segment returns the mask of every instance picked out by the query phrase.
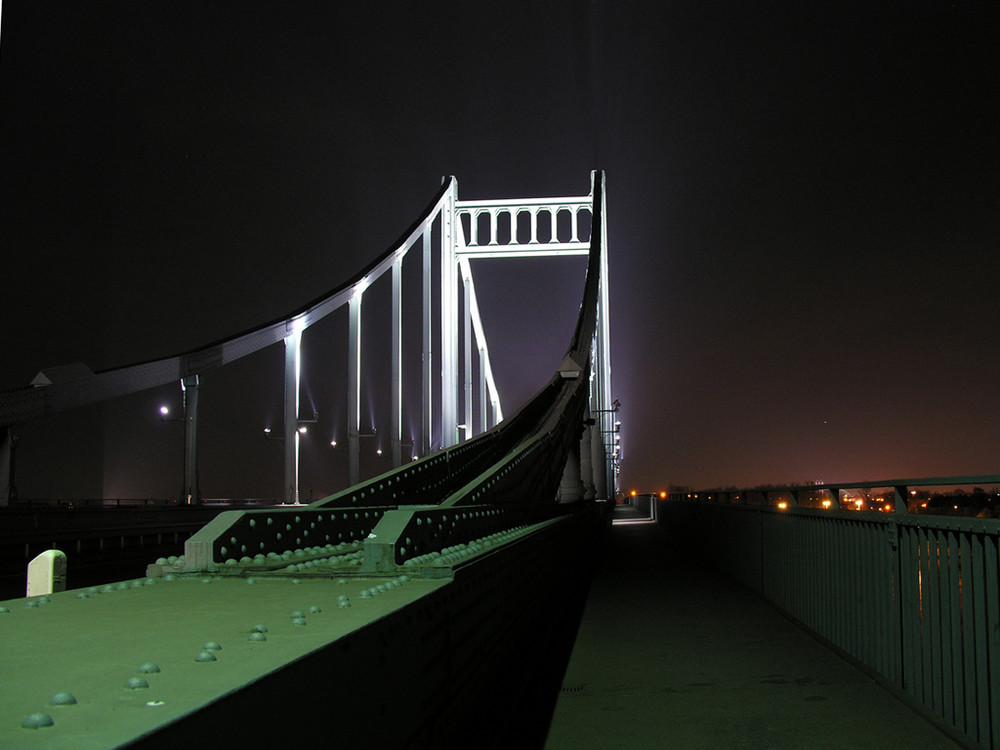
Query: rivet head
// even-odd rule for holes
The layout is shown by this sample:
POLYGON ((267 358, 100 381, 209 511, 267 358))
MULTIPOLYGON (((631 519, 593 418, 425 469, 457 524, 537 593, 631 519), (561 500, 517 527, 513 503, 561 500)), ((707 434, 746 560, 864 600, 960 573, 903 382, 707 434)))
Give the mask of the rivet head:
POLYGON ((130 677, 126 683, 125 687, 130 690, 139 689, 144 689, 149 688, 149 683, 144 678, 138 677, 130 677))
POLYGON ((261 632, 254 632, 249 635, 248 640, 255 642, 264 642, 268 640, 265 634, 261 632))
POLYGON ((77 700, 73 694, 69 692, 62 691, 54 694, 49 698, 49 705, 72 705, 77 704, 77 700))
POLYGON ((203 645, 203 649, 210 651, 218 651, 222 650, 222 646, 217 642, 213 641, 209 641, 203 645))
POLYGON ((266 633, 268 630, 267 626, 262 624, 257 624, 252 628, 252 632, 266 633))
POLYGON ((202 651, 194 658, 198 662, 212 662, 217 661, 217 657, 209 651, 202 651))
POLYGON ((137 672, 141 674, 151 674, 158 673, 161 671, 158 665, 152 662, 144 663, 138 667, 137 672))
POLYGON ((22 719, 21 726, 24 728, 33 729, 37 729, 42 727, 53 726, 54 722, 51 716, 44 713, 34 713, 22 719))
POLYGON ((292 619, 292 625, 303 626, 307 624, 304 617, 301 617, 292 619))

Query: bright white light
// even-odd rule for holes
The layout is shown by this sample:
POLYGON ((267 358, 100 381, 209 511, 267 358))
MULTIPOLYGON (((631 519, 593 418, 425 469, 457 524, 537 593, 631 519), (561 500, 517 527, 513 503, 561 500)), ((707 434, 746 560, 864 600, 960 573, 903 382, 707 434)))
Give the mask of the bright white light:
POLYGON ((337 441, 336 440, 332 440, 330 444, 332 447, 336 447, 337 443, 337 441))
POLYGON ((271 428, 269 427, 265 427, 264 429, 264 433, 266 434, 270 434, 271 430, 271 428))
POLYGON ((160 412, 162 416, 165 416, 169 414, 169 408, 165 405, 164 405, 160 407, 160 412))
POLYGON ((376 452, 378 456, 381 456, 382 454, 382 450, 378 448, 376 452))
POLYGON ((307 432, 307 426, 305 425, 300 425, 298 428, 298 432, 301 434, 306 434, 307 432))

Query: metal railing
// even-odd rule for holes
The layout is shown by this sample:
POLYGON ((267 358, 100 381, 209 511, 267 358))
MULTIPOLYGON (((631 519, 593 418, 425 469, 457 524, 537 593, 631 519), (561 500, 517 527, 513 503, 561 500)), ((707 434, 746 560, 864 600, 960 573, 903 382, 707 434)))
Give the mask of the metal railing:
MULTIPOLYGON (((748 491, 729 491, 722 502, 723 492, 673 493, 662 506, 661 523, 685 530, 678 537, 797 621, 926 707, 952 728, 983 747, 1000 748, 1000 554, 1000 519, 908 514, 897 506, 894 512, 859 511, 746 503, 748 491)), ((905 487, 1000 482, 1000 475, 841 484, 839 487, 905 487)), ((791 493, 795 488, 773 488, 768 493, 791 493)))

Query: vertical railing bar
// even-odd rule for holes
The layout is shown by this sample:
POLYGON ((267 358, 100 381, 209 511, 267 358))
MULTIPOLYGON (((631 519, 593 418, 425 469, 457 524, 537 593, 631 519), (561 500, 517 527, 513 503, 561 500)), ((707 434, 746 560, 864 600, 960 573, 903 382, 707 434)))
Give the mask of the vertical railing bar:
POLYGON ((903 689, 903 657, 901 604, 902 600, 901 589, 901 555, 902 535, 900 526, 894 522, 890 527, 891 536, 889 542, 890 548, 888 556, 889 575, 892 582, 888 603, 890 610, 887 617, 887 624, 889 628, 889 635, 893 648, 892 655, 894 684, 903 689))
POLYGON ((886 627, 886 602, 889 591, 891 578, 887 575, 889 571, 885 563, 888 547, 886 531, 888 524, 880 523, 870 530, 870 547, 872 551, 875 574, 872 581, 872 605, 871 613, 875 626, 874 630, 873 647, 878 673, 891 681, 892 672, 889 656, 891 652, 888 639, 888 631, 886 627))
POLYGON ((960 556, 960 535, 951 529, 948 533, 949 561, 950 610, 949 614, 951 638, 952 664, 952 675, 951 679, 953 706, 953 722, 961 731, 965 732, 965 719, 964 704, 965 700, 964 683, 964 669, 961 618, 961 604, 960 571, 962 562, 960 556))
POLYGON ((987 599, 987 610, 986 623, 990 624, 987 639, 988 661, 988 700, 991 731, 989 736, 990 748, 1000 748, 1000 691, 993 689, 1000 684, 1000 612, 1000 590, 998 590, 998 567, 997 536, 984 532, 985 558, 984 562, 985 574, 984 586, 987 599))
POLYGON ((833 519, 827 518, 823 520, 822 535, 818 545, 821 550, 822 564, 822 577, 819 579, 824 581, 827 592, 826 596, 821 599, 820 606, 822 613, 822 628, 821 633, 832 642, 834 637, 833 628, 833 618, 836 607, 835 596, 836 596, 833 578, 834 560, 833 561, 836 524, 833 519))
POLYGON ((942 617, 944 610, 942 598, 941 573, 941 546, 939 542, 940 534, 939 529, 928 529, 929 553, 928 558, 931 580, 931 594, 932 610, 930 623, 931 631, 931 662, 932 666, 934 698, 933 707, 937 714, 944 717, 944 658, 943 651, 944 635, 942 627, 942 617))
POLYGON ((935 588, 931 570, 931 543, 929 531, 925 528, 920 528, 918 533, 921 556, 921 590, 922 612, 921 622, 923 671, 925 704, 935 712, 935 682, 936 670, 934 662, 936 633, 934 623, 936 612, 934 592, 935 588))
MULTIPOLYGON (((822 632, 825 625, 825 616, 824 609, 827 598, 820 589, 821 574, 826 571, 821 564, 811 566, 812 582, 810 586, 812 593, 812 606, 816 632, 822 632)), ((813 531, 811 537, 811 543, 807 548, 807 555, 816 555, 815 551, 821 549, 825 539, 825 534, 829 521, 825 518, 820 518, 813 525, 813 531)))
POLYGON ((924 700, 922 649, 920 623, 921 614, 920 569, 921 560, 918 530, 907 526, 904 530, 905 548, 905 557, 900 564, 905 585, 902 604, 904 627, 904 677, 907 691, 920 701, 924 700))
POLYGON ((865 663, 872 666, 878 674, 885 674, 881 659, 880 626, 879 609, 876 604, 878 596, 877 585, 882 580, 880 576, 870 573, 880 569, 880 551, 875 546, 874 534, 880 527, 879 523, 865 522, 863 529, 863 549, 865 565, 862 570, 862 582, 865 598, 865 605, 861 615, 865 663))
POLYGON ((851 565, 852 577, 851 584, 852 594, 851 609, 853 622, 851 627, 853 646, 855 657, 866 664, 866 634, 864 613, 865 609, 865 575, 863 571, 864 565, 868 560, 864 555, 864 549, 862 544, 865 522, 859 519, 852 523, 850 528, 852 540, 851 547, 854 554, 851 565))
POLYGON ((988 744, 990 733, 989 694, 990 690, 988 662, 988 634, 990 625, 986 603, 985 578, 985 553, 982 533, 972 533, 972 544, 973 572, 972 580, 973 596, 973 619, 976 672, 976 732, 975 739, 983 744, 988 744))
MULTIPOLYGON (((835 596, 834 597, 834 612, 842 612, 847 604, 844 597, 843 578, 843 558, 842 554, 844 537, 843 522, 838 522, 834 528, 834 545, 832 551, 832 567, 835 596)), ((846 650, 843 619, 835 615, 831 623, 832 627, 833 642, 840 648, 846 650)))
POLYGON ((892 571, 887 562, 891 555, 891 547, 889 543, 889 531, 894 527, 889 523, 880 525, 873 540, 873 546, 876 552, 877 566, 876 565, 878 583, 876 590, 875 615, 877 623, 877 646, 880 667, 879 671, 887 680, 894 681, 895 677, 892 662, 893 651, 888 618, 890 610, 888 604, 891 600, 892 588, 892 571))
POLYGON ((940 529, 936 535, 939 541, 939 555, 940 617, 940 625, 941 639, 940 643, 941 665, 941 673, 940 680, 943 703, 943 716, 951 724, 955 724, 954 689, 953 676, 951 614, 952 610, 951 591, 951 548, 948 530, 940 529))
POLYGON ((975 698, 977 687, 977 676, 975 625, 975 597, 974 593, 975 563, 973 557, 972 532, 962 530, 960 545, 961 571, 963 659, 964 673, 964 693, 967 698, 965 705, 965 733, 976 738, 978 730, 978 705, 975 698))

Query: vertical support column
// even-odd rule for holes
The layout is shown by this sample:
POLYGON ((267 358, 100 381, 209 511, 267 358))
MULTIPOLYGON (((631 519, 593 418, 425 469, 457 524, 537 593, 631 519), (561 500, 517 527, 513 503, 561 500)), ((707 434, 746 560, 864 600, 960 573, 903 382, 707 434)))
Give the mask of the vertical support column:
POLYGON ((17 502, 17 493, 15 477, 15 463, 16 449, 20 434, 20 425, 0 427, 2 440, 0 444, 0 507, 4 507, 17 502))
POLYGON ((480 344, 478 349, 479 359, 479 414, 477 430, 477 435, 484 432, 489 428, 488 418, 489 401, 485 371, 486 367, 486 349, 480 344))
POLYGON ((349 341, 348 364, 348 440, 349 462, 349 486, 358 484, 360 479, 360 390, 361 338, 361 306, 363 292, 357 289, 349 303, 349 341))
POLYGON ((402 399, 401 336, 402 309, 401 305, 402 283, 402 256, 400 255, 394 261, 392 269, 392 314, 391 371, 392 383, 390 441, 392 466, 397 469, 401 464, 401 403, 402 399))
MULTIPOLYGON (((595 206, 599 204, 600 221, 598 226, 592 228, 591 243, 594 239, 593 232, 597 230, 601 247, 599 289, 599 306, 596 336, 596 355, 595 362, 597 366, 596 401, 600 416, 602 435, 612 434, 614 417, 611 411, 611 373, 608 280, 608 269, 607 224, 605 190, 605 176, 603 171, 594 171, 593 176, 593 191, 595 206)), ((606 452, 605 460, 605 489, 608 498, 614 498, 617 491, 613 452, 606 452)))
POLYGON ((198 469, 197 448, 199 390, 199 375, 184 377, 181 382, 185 420, 185 445, 183 502, 188 505, 201 503, 198 469))
POLYGON ((432 366, 433 362, 432 349, 433 336, 432 327, 432 256, 431 227, 428 223, 424 229, 422 241, 423 249, 423 317, 422 368, 420 457, 430 454, 433 430, 433 416, 432 412, 433 394, 432 366))
POLYGON ((285 347, 284 396, 284 503, 296 503, 298 499, 298 418, 299 396, 301 328, 297 327, 284 339, 285 347))
POLYGON ((452 189, 444 202, 441 214, 441 325, 442 369, 441 376, 442 390, 441 417, 442 429, 441 438, 442 448, 453 446, 457 443, 458 345, 458 334, 457 311, 458 305, 454 223, 455 204, 457 193, 457 181, 453 181, 452 189))
POLYGON ((471 296, 471 279, 463 273, 464 305, 464 358, 463 377, 464 385, 463 422, 465 426, 463 440, 467 440, 474 434, 473 426, 472 363, 473 334, 472 329, 471 296))

